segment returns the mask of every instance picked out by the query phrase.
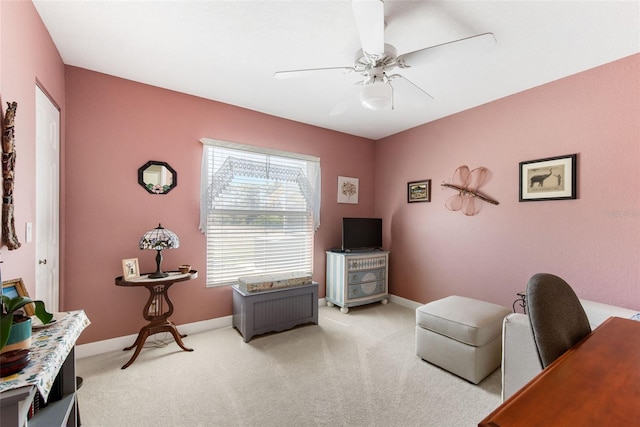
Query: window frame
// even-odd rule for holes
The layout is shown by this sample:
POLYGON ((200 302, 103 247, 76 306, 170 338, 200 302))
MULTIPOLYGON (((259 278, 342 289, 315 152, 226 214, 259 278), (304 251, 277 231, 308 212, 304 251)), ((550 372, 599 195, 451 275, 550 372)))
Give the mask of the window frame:
MULTIPOLYGON (((319 225, 320 199, 320 158, 313 156, 230 142, 203 138, 200 228, 206 236, 206 287, 226 286, 236 283, 238 277, 296 272, 313 274, 314 235, 319 225), (221 171, 222 160, 214 155, 222 153, 225 160, 229 160, 230 149, 235 152, 233 160, 245 161, 250 165, 259 158, 260 171, 268 177, 270 172, 276 175, 280 172, 279 178, 268 179, 268 187, 283 188, 276 196, 266 191, 262 194, 270 194, 270 199, 283 198, 285 202, 261 209, 247 208, 256 201, 237 191, 233 192, 231 188, 243 188, 239 164, 221 171), (275 218, 280 217, 283 225, 282 233, 273 225, 265 227, 247 222, 238 228, 243 216, 252 215, 254 221, 261 216, 275 218), (259 266, 248 267, 245 261, 244 269, 231 266, 228 261, 236 261, 238 266, 249 258, 252 264, 255 260, 259 266), (231 215, 236 222, 232 232, 229 223, 219 222, 225 215, 231 215), (223 253, 231 248, 240 250, 246 258, 223 253), (291 245, 284 243, 287 238, 300 232, 300 238, 291 245), (238 196, 239 205, 231 208, 223 207, 234 202, 233 196, 238 196), (253 259, 247 254, 257 250, 259 254, 253 259), (280 267, 273 267, 273 253, 280 267), (297 259, 301 260, 300 269, 293 261, 297 259), (242 206, 242 199, 252 202, 242 206), (293 171, 297 172, 296 179, 292 178, 293 171), (243 235, 241 230, 248 231, 248 235, 243 235), (217 220, 219 225, 214 225, 212 220, 217 220), (240 239, 234 244, 233 238, 240 239), (289 205, 290 199, 296 202, 289 205), (264 243, 256 244, 260 239, 264 243)), ((263 181, 266 177, 253 174, 258 168, 248 168, 252 176, 244 179, 263 181)))

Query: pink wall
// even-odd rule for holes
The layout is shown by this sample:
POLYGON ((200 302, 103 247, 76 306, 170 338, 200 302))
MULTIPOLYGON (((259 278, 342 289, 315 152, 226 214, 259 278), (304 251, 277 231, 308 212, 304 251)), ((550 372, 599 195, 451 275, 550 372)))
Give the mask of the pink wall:
MULTIPOLYGON (((2 276, 4 280, 22 277, 31 296, 35 296, 35 244, 25 242, 25 224, 29 222, 35 225, 35 89, 36 82, 51 97, 55 104, 61 108, 61 141, 64 137, 65 103, 64 65, 48 33, 30 0, 0 1, 0 100, 3 120, 7 102, 17 102, 15 125, 16 158, 14 198, 15 206, 15 226, 18 239, 23 244, 20 248, 10 251, 3 245, 0 249, 2 263, 2 276)), ((62 225, 61 230, 61 244, 64 245, 64 230, 62 225)), ((64 215, 64 202, 61 200, 61 215, 64 215)), ((64 157, 64 145, 62 151, 64 157)))
POLYGON ((163 251, 165 269, 175 268, 183 262, 202 272, 197 280, 177 285, 171 289, 171 297, 177 308, 172 320, 179 324, 231 315, 231 288, 205 288, 205 237, 198 231, 200 170, 203 137, 238 142, 320 156, 322 172, 322 197, 321 226, 315 237, 314 279, 320 283, 320 294, 324 297, 325 251, 340 244, 340 220, 344 216, 369 216, 374 210, 374 145, 372 141, 314 127, 203 99, 72 67, 67 67, 67 171, 66 260, 68 269, 65 278, 68 296, 65 300, 65 309, 85 309, 93 325, 83 333, 81 340, 88 342, 136 333, 144 323, 141 313, 148 294, 146 290, 116 287, 113 279, 121 274, 121 259, 138 257, 143 273, 155 270, 155 252, 136 249, 141 235, 160 222, 180 237, 180 249, 163 251), (137 169, 149 160, 167 161, 178 173, 178 186, 166 195, 151 195, 137 184, 137 169), (360 196, 358 205, 337 204, 337 178, 340 174, 360 178, 360 196))
MULTIPOLYGON (((205 100, 64 65, 30 1, 0 2, 0 102, 18 101, 17 140, 16 226, 22 238, 25 223, 35 221, 35 112, 34 85, 38 81, 62 109, 62 168, 62 310, 85 309, 93 323, 81 336, 81 343, 136 333, 144 323, 141 314, 147 291, 115 287, 113 278, 121 274, 121 258, 139 257, 143 271, 153 270, 153 253, 136 249, 140 234, 160 222, 180 235, 181 248, 165 252, 165 267, 188 262, 204 274, 204 237, 197 231, 199 173, 202 136, 321 156, 323 175, 322 226, 316 235, 314 273, 324 292, 324 250, 339 245, 341 217, 379 215, 385 219, 384 246, 391 250, 391 293, 423 303, 449 294, 461 294, 509 305, 533 272, 550 271, 565 277, 582 297, 639 309, 640 200, 638 162, 640 155, 640 54, 395 135, 377 143, 205 100), (572 201, 518 203, 518 165, 520 161, 578 152, 579 199, 572 201), (462 164, 488 167, 493 177, 482 189, 500 202, 500 206, 484 205, 479 215, 471 217, 447 211, 443 205, 452 190, 442 190, 439 183, 450 180, 454 169, 462 164), (151 196, 137 185, 136 169, 150 159, 168 161, 179 173, 178 187, 165 196, 151 196), (360 177, 360 205, 336 204, 337 175, 360 177), (406 204, 406 182, 419 179, 432 179, 432 203, 406 204)), ((206 288, 203 277, 171 289, 177 311, 172 319, 179 324, 229 315, 232 309, 230 288, 206 288)), ((23 277, 31 293, 34 289, 35 252, 33 243, 14 251, 1 248, 3 278, 23 277)))
POLYGON ((538 272, 555 273, 569 282, 580 297, 640 309, 640 95, 640 55, 636 55, 389 137, 376 143, 376 214, 383 217, 387 226, 385 232, 391 255, 390 287, 392 294, 425 303, 452 293, 510 305, 531 275, 538 272), (518 203, 519 162, 574 153, 578 154, 578 200, 518 203), (481 190, 500 202, 499 207, 484 203, 478 216, 469 217, 445 209, 444 202, 454 191, 440 187, 441 182, 450 182, 455 168, 464 164, 472 168, 483 166, 489 169, 493 177, 481 190), (432 179, 432 203, 406 204, 406 182, 420 179, 432 179))

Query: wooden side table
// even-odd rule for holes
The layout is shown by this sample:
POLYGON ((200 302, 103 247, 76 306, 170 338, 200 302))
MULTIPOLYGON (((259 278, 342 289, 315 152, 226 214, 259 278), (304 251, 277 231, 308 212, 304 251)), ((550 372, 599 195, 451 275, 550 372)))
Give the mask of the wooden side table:
POLYGON ((168 319, 174 311, 174 307, 168 295, 168 289, 176 283, 194 279, 198 277, 197 270, 192 270, 188 273, 170 272, 168 277, 159 279, 150 279, 147 274, 141 276, 135 279, 125 280, 120 276, 115 279, 116 286, 133 287, 138 287, 142 286, 148 289, 150 293, 149 298, 143 309, 143 317, 149 322, 146 326, 142 327, 134 343, 130 346, 123 349, 123 351, 127 351, 136 348, 132 358, 120 369, 125 369, 135 361, 142 349, 147 338, 151 335, 162 332, 170 332, 178 345, 185 351, 193 351, 193 349, 186 347, 182 341, 186 334, 180 334, 177 329, 176 325, 168 319), (165 302, 169 310, 164 311, 165 302))

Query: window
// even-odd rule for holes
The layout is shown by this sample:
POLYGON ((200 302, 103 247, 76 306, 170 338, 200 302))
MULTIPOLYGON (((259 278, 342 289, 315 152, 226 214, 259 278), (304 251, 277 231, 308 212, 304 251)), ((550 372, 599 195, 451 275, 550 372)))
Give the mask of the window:
POLYGON ((320 169, 319 158, 202 138, 203 147, 201 207, 200 229, 206 234, 207 254, 206 286, 228 285, 237 282, 238 277, 275 273, 296 272, 312 273, 313 259, 313 235, 319 224, 320 200, 320 169))

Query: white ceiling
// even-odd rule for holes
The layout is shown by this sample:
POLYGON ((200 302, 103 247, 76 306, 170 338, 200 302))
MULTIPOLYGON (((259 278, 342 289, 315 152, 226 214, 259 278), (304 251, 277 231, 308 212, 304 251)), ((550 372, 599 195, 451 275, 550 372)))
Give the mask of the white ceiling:
POLYGON ((358 74, 278 80, 273 77, 274 72, 293 69, 352 66, 360 43, 350 1, 266 1, 156 1, 34 0, 34 4, 66 64, 230 104, 281 117, 375 140, 500 98, 640 52, 640 2, 636 1, 385 1, 385 42, 394 45, 399 54, 487 32, 494 33, 497 43, 495 48, 479 57, 438 59, 429 65, 400 70, 401 74, 436 98, 424 108, 413 108, 397 97, 395 110, 373 111, 363 109, 355 99, 344 114, 331 117, 329 113, 353 83, 363 79, 358 74))

